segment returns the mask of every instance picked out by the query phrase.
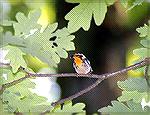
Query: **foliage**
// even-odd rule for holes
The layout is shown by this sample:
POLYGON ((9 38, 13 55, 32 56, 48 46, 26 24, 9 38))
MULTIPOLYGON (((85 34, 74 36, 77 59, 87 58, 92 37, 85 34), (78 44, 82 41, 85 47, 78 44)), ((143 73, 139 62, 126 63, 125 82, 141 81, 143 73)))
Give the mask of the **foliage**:
POLYGON ((56 106, 52 111, 53 112, 65 112, 70 114, 73 113, 85 112, 85 110, 82 110, 85 108, 85 104, 81 103, 79 103, 72 105, 72 102, 71 101, 67 101, 67 103, 66 101, 61 109, 61 106, 60 105, 56 106))
POLYGON ((68 28, 70 32, 74 32, 81 28, 82 27, 85 31, 89 30, 91 21, 92 19, 92 15, 95 21, 96 25, 101 25, 105 17, 107 10, 107 6, 111 5, 116 1, 112 0, 105 0, 107 1, 103 0, 99 1, 100 0, 83 0, 85 1, 81 0, 66 0, 66 2, 73 3, 79 3, 79 5, 78 5, 69 12, 65 17, 66 20, 69 20, 68 24, 68 28))
MULTIPOLYGON (((73 50, 75 49, 74 44, 72 41, 74 38, 74 36, 70 34, 66 28, 56 30, 58 24, 56 23, 47 26, 45 30, 41 32, 41 25, 37 24, 37 21, 40 15, 40 10, 35 10, 37 11, 30 12, 27 18, 23 13, 17 13, 16 16, 17 22, 13 21, 3 21, 3 26, 13 26, 14 28, 14 36, 11 32, 7 32, 3 35, 3 29, 1 29, 1 34, 2 36, 1 41, 2 41, 0 45, 3 47, 3 50, 8 50, 8 52, 5 58, 9 60, 10 60, 10 65, 12 68, 10 69, 6 68, 8 69, 1 68, 0 73, 1 85, 8 83, 25 76, 25 73, 20 72, 19 67, 21 66, 29 69, 25 60, 24 61, 24 56, 28 54, 32 55, 49 64, 49 66, 55 66, 60 62, 60 58, 67 58, 68 55, 66 51, 73 50)), ((34 88, 35 84, 28 79, 25 79, 19 83, 6 89, 1 96, 2 101, 5 106, 4 111, 15 112, 43 112, 52 108, 45 97, 38 96, 38 95, 31 92, 29 88, 34 88)))
MULTIPOLYGON (((66 0, 66 2, 71 3, 80 3, 70 11, 64 18, 69 21, 68 24, 68 28, 57 29, 58 23, 49 24, 45 29, 39 24, 37 22, 41 14, 41 10, 30 11, 27 17, 19 11, 16 15, 16 21, 12 21, 4 20, 0 23, 0 48, 2 48, 9 51, 7 52, 6 59, 10 60, 10 64, 11 68, 0 68, 0 86, 4 85, 5 83, 9 83, 14 81, 25 76, 27 74, 19 70, 20 66, 26 69, 30 69, 27 64, 24 57, 28 55, 35 57, 46 63, 51 67, 56 67, 59 62, 61 58, 68 58, 68 51, 75 50, 75 47, 73 41, 75 37, 72 33, 76 31, 82 27, 85 31, 89 30, 91 21, 93 16, 95 22, 97 26, 101 25, 104 20, 105 16, 107 12, 107 7, 114 4, 115 0, 83 0, 66 0), (14 33, 8 31, 4 32, 6 26, 12 26, 14 33)), ((82 103, 78 103, 73 105, 71 101, 65 102, 62 108, 60 105, 54 108, 48 103, 46 98, 31 92, 30 89, 35 88, 35 84, 32 82, 30 77, 30 79, 26 79, 16 84, 5 89, 2 95, 0 95, 1 100, 0 103, 0 111, 9 112, 43 112, 47 111, 56 112, 65 112, 74 113, 85 112, 84 107, 86 106, 82 103)), ((120 101, 112 101, 112 107, 110 106, 99 109, 99 111, 104 112, 123 111, 130 112, 135 110, 142 111, 140 104, 141 100, 143 97, 147 98, 146 87, 146 81, 142 78, 140 79, 129 79, 122 82, 118 82, 118 86, 123 90, 122 96, 117 99, 120 101), (123 104, 122 101, 126 101, 126 104, 123 104), (143 87, 139 87, 142 82, 143 87), (131 86, 130 84, 134 84, 131 86)), ((137 29, 140 34, 140 37, 146 38, 140 41, 143 46, 143 48, 136 49, 133 53, 137 55, 142 59, 149 55, 150 26, 145 24, 144 26, 137 29)), ((144 0, 134 0, 130 2, 132 0, 120 0, 121 4, 130 11, 134 7, 141 4, 144 0)))
POLYGON ((120 102, 116 101, 112 101, 111 104, 112 102, 112 106, 105 107, 98 110, 100 112, 109 112, 107 113, 114 112, 143 112, 141 105, 133 102, 132 101, 128 101, 126 106, 125 104, 124 104, 120 102))
MULTIPOLYGON (((148 25, 144 24, 144 26, 136 29, 136 31, 140 34, 138 35, 142 38, 145 38, 141 40, 140 43, 142 46, 142 48, 140 48, 133 50, 133 54, 138 56, 139 58, 139 60, 141 60, 145 58, 146 57, 150 57, 150 47, 149 49, 150 45, 150 22, 149 20, 148 25)), ((148 75, 150 75, 150 71, 148 71, 148 75)))
MULTIPOLYGON (((75 49, 74 44, 72 41, 74 38, 74 36, 70 34, 66 28, 56 30, 58 24, 56 23, 48 25, 46 29, 42 32, 41 31, 41 25, 37 24, 37 21, 40 15, 40 10, 36 10, 38 11, 30 12, 28 16, 29 17, 25 17, 23 13, 18 13, 16 14, 16 18, 18 22, 14 22, 13 20, 13 26, 15 31, 15 35, 14 36, 9 33, 10 34, 7 33, 6 32, 5 37, 3 37, 4 44, 3 45, 7 43, 8 45, 12 45, 19 48, 21 50, 19 55, 20 55, 24 54, 22 52, 29 54, 38 58, 42 61, 48 63, 50 67, 54 66, 58 66, 56 65, 60 62, 60 58, 67 58, 68 55, 67 51, 73 50, 75 49)), ((13 68, 14 68, 14 72, 16 72, 17 68, 12 64, 13 68)), ((9 54, 13 52, 8 52, 7 56, 8 54, 9 56, 8 57, 12 56, 12 54, 9 54)))
MULTIPOLYGON (((90 24, 93 16, 95 22, 97 26, 101 25, 104 20, 105 16, 107 12, 107 7, 115 3, 115 0, 84 0, 66 0, 66 2, 71 3, 79 3, 79 5, 78 5, 71 10, 65 17, 65 19, 69 21, 68 24, 68 28, 71 33, 75 32, 76 31, 82 27, 85 31, 88 31, 90 27, 90 24)), ((144 0, 120 0, 120 2, 127 10, 128 11, 137 6, 142 4, 144 0)))
MULTIPOLYGON (((150 111, 147 109, 142 109, 142 104, 141 106, 142 100, 142 99, 146 99, 149 103, 150 99, 149 98, 150 93, 148 89, 149 88, 147 83, 144 77, 140 77, 142 78, 128 78, 127 80, 123 81, 119 81, 118 83, 118 87, 123 90, 122 93, 122 94, 119 98, 118 96, 118 101, 112 101, 112 106, 102 107, 104 108, 99 109, 99 112, 109 112, 107 113, 116 112, 143 112, 150 111), (126 104, 122 103, 125 102, 126 102, 126 104)), ((140 35, 138 36, 145 38, 145 39, 141 40, 140 44, 144 46, 144 48, 139 48, 134 50, 133 53, 133 54, 138 55, 140 60, 150 56, 150 50, 149 48, 150 44, 149 39, 150 41, 150 22, 149 20, 149 25, 146 25, 145 23, 144 27, 141 27, 136 29, 139 34, 140 32, 140 35)), ((150 72, 148 69, 148 73, 150 76, 150 72)), ((150 83, 150 80, 149 81, 150 83)))
POLYGON ((127 11, 128 11, 139 5, 140 5, 145 1, 143 0, 120 0, 120 2, 126 9, 127 7, 127 11))
POLYGON ((7 55, 6 54, 6 59, 9 59, 10 61, 10 65, 12 68, 13 73, 16 73, 19 67, 21 66, 25 68, 27 67, 27 65, 24 59, 23 60, 23 55, 25 55, 19 48, 11 46, 6 46, 5 49, 7 50, 8 48, 9 51, 7 55))
MULTIPOLYGON (((30 89, 34 88, 35 86, 35 84, 28 79, 24 80, 18 84, 15 85, 8 88, 4 91, 2 96, 1 97, 3 101, 4 105, 5 103, 6 105, 3 111, 7 111, 12 112, 16 111, 23 112, 41 112, 45 110, 50 108, 50 104, 48 103, 46 98, 44 97, 38 96, 38 95, 31 92, 30 89)), ((10 71, 12 70, 4 69, 0 69, 0 76, 3 82, 4 83, 8 83, 13 81, 17 79, 25 76, 25 73, 21 72, 18 72, 14 74, 10 71), (8 76, 5 76, 6 75, 8 76)))

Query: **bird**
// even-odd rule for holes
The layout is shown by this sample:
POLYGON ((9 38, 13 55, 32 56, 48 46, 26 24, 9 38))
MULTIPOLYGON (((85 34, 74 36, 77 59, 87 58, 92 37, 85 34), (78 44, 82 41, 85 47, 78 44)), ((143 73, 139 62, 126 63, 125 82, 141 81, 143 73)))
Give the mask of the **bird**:
POLYGON ((77 73, 78 74, 88 74, 92 72, 93 71, 89 60, 81 53, 76 53, 70 57, 73 59, 73 66, 75 70, 77 73))

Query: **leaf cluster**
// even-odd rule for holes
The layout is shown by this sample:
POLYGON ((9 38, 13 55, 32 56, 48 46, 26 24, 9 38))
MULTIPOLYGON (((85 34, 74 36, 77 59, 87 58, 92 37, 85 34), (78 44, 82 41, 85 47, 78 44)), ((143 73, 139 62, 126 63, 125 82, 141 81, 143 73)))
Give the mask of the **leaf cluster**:
MULTIPOLYGON (((76 32, 78 29, 82 28, 86 31, 89 30, 91 21, 93 16, 96 25, 101 25, 104 20, 105 16, 107 12, 107 7, 115 3, 115 0, 66 0, 66 2, 71 3, 78 3, 78 5, 71 10, 64 18, 69 21, 68 26, 61 29, 57 29, 58 23, 49 24, 45 29, 39 24, 37 22, 41 14, 41 10, 37 10, 30 12, 27 17, 23 13, 19 12, 16 15, 16 21, 12 21, 4 20, 1 22, 0 31, 0 47, 8 51, 6 57, 10 62, 11 68, 0 68, 0 84, 1 86, 6 83, 9 83, 15 80, 25 76, 26 74, 19 70, 19 66, 29 69, 24 57, 28 55, 35 57, 52 67, 56 67, 59 62, 61 58, 68 58, 68 51, 75 50, 75 47, 73 41, 75 36, 70 33, 76 32), (9 26, 13 27, 14 33, 8 32, 8 31, 4 33, 3 30, 5 26, 9 26)), ((30 89, 34 89, 35 85, 30 79, 27 79, 6 89, 0 97, 1 98, 0 105, 3 106, 0 111, 13 112, 42 112, 46 111, 57 112, 69 112, 73 113, 80 112, 86 112, 83 110, 85 106, 83 103, 78 103, 73 106, 71 101, 64 103, 63 107, 59 106, 54 109, 47 101, 47 99, 31 92, 30 89)), ((122 96, 118 98, 119 102, 117 101, 113 101, 111 106, 100 109, 99 111, 105 111, 109 112, 114 111, 133 111, 137 110, 142 111, 141 106, 139 104, 143 96, 146 97, 145 88, 145 79, 136 80, 138 79, 133 79, 122 82, 118 82, 119 87, 124 90, 122 96), (144 86, 141 88, 136 84, 132 87, 128 87, 131 81, 134 82, 142 82, 144 86), (126 101, 126 105, 120 102, 126 101)), ((140 59, 150 55, 146 52, 149 48, 150 29, 149 25, 136 29, 140 33, 140 37, 144 37, 145 39, 140 41, 144 48, 138 49, 134 51, 134 54, 139 55, 140 59)), ((141 4, 144 0, 134 0, 130 2, 132 0, 120 0, 120 2, 123 6, 129 10, 136 6, 141 4)))
MULTIPOLYGON (((16 14, 16 20, 18 21, 7 21, 9 20, 2 21, 1 25, 4 26, 0 28, 1 39, 0 37, 1 42, 0 47, 4 49, 2 50, 7 50, 8 52, 5 58, 6 59, 10 61, 10 64, 11 68, 0 68, 0 72, 1 86, 4 84, 12 82, 20 78, 24 77, 26 73, 21 72, 18 68, 22 67, 29 70, 28 65, 25 60, 25 55, 30 55, 37 58, 46 63, 51 67, 55 66, 55 68, 60 61, 60 58, 67 58, 68 56, 67 50, 68 51, 73 50, 75 49, 74 44, 72 41, 75 37, 68 32, 67 28, 57 29, 58 23, 50 24, 44 29, 37 22, 41 14, 41 10, 37 10, 30 12, 28 16, 27 17, 22 13, 20 12, 16 14), (12 26, 14 30, 14 34, 8 31, 4 33, 2 28, 6 26, 12 26)), ((53 107, 47 102, 47 98, 43 97, 31 92, 30 88, 31 89, 35 88, 35 84, 29 79, 25 79, 19 83, 5 89, 1 97, 3 105, 3 111, 16 112, 43 112, 47 110, 51 110, 53 107)))
MULTIPOLYGON (((113 104, 110 106, 104 107, 100 109, 99 108, 99 112, 105 112, 114 114, 111 112, 148 112, 150 107, 146 106, 143 109, 142 106, 142 100, 144 99, 148 102, 150 101, 149 96, 150 94, 148 85, 145 78, 141 76, 140 78, 128 78, 127 80, 123 81, 119 81, 118 83, 118 87, 123 90, 121 96, 116 99, 119 101, 114 101, 110 102, 113 104)), ((147 57, 150 57, 150 20, 147 26, 145 23, 144 26, 136 29, 136 30, 139 34, 139 37, 143 38, 140 43, 141 43, 142 47, 143 48, 140 48, 133 50, 133 54, 139 56, 139 60, 141 60, 147 57)), ((148 70, 148 75, 150 75, 150 70, 148 70)), ((142 71, 144 71, 143 68, 142 71)), ((150 82, 150 81, 148 78, 149 82, 150 82)))

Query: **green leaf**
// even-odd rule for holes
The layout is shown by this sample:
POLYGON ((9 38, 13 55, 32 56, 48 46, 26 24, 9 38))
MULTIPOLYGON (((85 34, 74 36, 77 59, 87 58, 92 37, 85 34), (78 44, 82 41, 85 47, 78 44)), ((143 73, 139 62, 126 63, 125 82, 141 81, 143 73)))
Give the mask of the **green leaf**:
POLYGON ((10 32, 7 32, 1 40, 3 41, 3 44, 0 44, 1 47, 8 45, 15 46, 20 49, 14 49, 9 52, 8 57, 11 58, 12 63, 10 64, 13 65, 13 72, 16 72, 18 68, 20 65, 25 66, 25 64, 22 57, 24 55, 23 53, 29 54, 36 57, 42 61, 48 64, 52 67, 53 66, 55 66, 55 68, 60 61, 60 58, 67 58, 68 56, 67 50, 68 51, 75 50, 75 47, 73 42, 71 41, 75 38, 74 35, 70 35, 70 34, 67 28, 64 28, 56 30, 58 25, 57 23, 51 24, 47 26, 47 28, 41 32, 41 25, 40 27, 37 23, 37 21, 40 15, 40 10, 39 10, 29 13, 28 18, 23 15, 25 14, 21 13, 18 13, 16 16, 18 23, 14 23, 15 35, 14 37, 10 32), (14 56, 14 52, 13 50, 19 51, 20 52, 16 53, 16 57, 12 57, 14 56), (15 60, 18 58, 22 59, 21 61, 15 60), (13 63, 16 62, 18 63, 13 63))
POLYGON ((13 72, 9 69, 11 68, 7 68, 3 69, 5 68, 0 68, 0 76, 3 80, 3 84, 11 82, 25 76, 25 73, 23 72, 18 72, 14 74, 15 73, 11 73, 13 72))
POLYGON ((42 61, 43 61, 49 64, 49 66, 56 66, 60 61, 60 57, 63 58, 67 58, 68 56, 67 50, 68 51, 73 50, 75 49, 74 44, 72 41, 74 38, 74 36, 69 33, 67 29, 68 28, 59 29, 55 32, 54 32, 56 29, 58 24, 56 23, 49 25, 42 33, 39 31, 37 31, 32 35, 28 37, 24 40, 26 45, 26 48, 20 48, 25 52, 31 54, 32 56, 36 56, 38 58, 42 61))
POLYGON ((136 30, 140 35, 138 36, 142 37, 146 37, 148 32, 148 27, 145 23, 144 26, 136 29, 136 30))
POLYGON ((104 107, 98 110, 98 112, 129 112, 130 110, 127 106, 120 102, 116 101, 112 101, 111 104, 112 102, 112 106, 110 106, 104 107))
POLYGON ((108 6, 113 5, 115 2, 115 0, 105 0, 107 5, 108 6))
POLYGON ((3 28, 4 27, 0 26, 0 33, 3 32, 3 28))
POLYGON ((8 31, 4 34, 2 34, 2 38, 0 38, 1 43, 0 41, 0 47, 5 47, 3 46, 10 45, 20 47, 26 47, 24 43, 24 39, 17 36, 13 36, 11 32, 8 31))
POLYGON ((128 8, 127 11, 128 11, 139 5, 140 5, 145 1, 143 0, 133 0, 135 1, 129 0, 128 3, 130 3, 128 8))
POLYGON ((143 59, 143 58, 148 57, 150 56, 150 49, 146 48, 141 48, 133 50, 133 54, 138 56, 143 59))
POLYGON ((3 97, 3 102, 8 102, 8 104, 9 108, 8 108, 10 112, 13 112, 17 110, 20 112, 43 112, 47 110, 48 109, 52 108, 48 102, 46 102, 46 98, 39 96, 35 94, 32 94, 30 91, 30 95, 26 97, 22 97, 17 94, 15 94, 11 92, 9 92, 6 90, 5 92, 4 90, 3 97), (40 107, 39 109, 39 106, 43 106, 44 107, 40 107), (38 108, 36 108, 37 106, 38 108))
POLYGON ((134 91, 143 92, 147 92, 147 83, 145 79, 146 78, 141 78, 143 77, 139 78, 128 78, 127 80, 123 81, 118 81, 117 83, 119 88, 123 89, 121 90, 130 91, 134 91))
POLYGON ((150 39, 150 20, 149 19, 148 24, 149 26, 148 26, 147 39, 150 39))
POLYGON ((4 103, 3 103, 1 99, 0 100, 0 111, 1 115, 13 115, 15 114, 7 111, 6 111, 8 106, 4 103))
POLYGON ((107 5, 105 0, 100 0, 102 1, 96 0, 83 0, 85 1, 79 0, 66 0, 67 2, 72 3, 80 3, 80 4, 71 10, 65 17, 66 20, 69 20, 68 26, 69 32, 73 33, 74 32, 81 28, 82 27, 85 31, 89 30, 91 21, 92 19, 92 15, 93 15, 96 25, 101 25, 101 24, 103 21, 105 17, 105 15, 107 11, 107 5))
MULTIPOLYGON (((16 84, 6 89, 5 90, 3 93, 2 99, 4 103, 6 103, 8 105, 7 108, 7 112, 13 112, 17 110, 20 112, 44 112, 44 111, 52 109, 53 108, 49 105, 51 104, 47 102, 47 98, 39 96, 38 95, 31 92, 30 89, 33 89, 35 87, 35 83, 30 81, 30 79, 25 79, 19 83, 16 84)), ((1 72, 0 77, 4 78, 3 76, 5 73, 7 76, 7 78, 3 79, 3 84, 5 83, 9 83, 17 79, 21 78, 25 76, 25 73, 21 72, 16 72, 18 73, 13 74, 11 70, 7 69, 3 69, 1 72), (3 71, 3 74, 2 73, 3 71)))
MULTIPOLYGON (((22 83, 16 84, 8 88, 7 91, 14 93, 14 94, 19 93, 19 95, 23 97, 24 96, 28 96, 30 93, 29 88, 33 88, 31 89, 35 88, 35 83, 30 81, 30 79, 26 79, 22 81, 20 82, 22 83), (26 87, 27 86, 29 87, 26 87)), ((13 74, 11 70, 7 69, 0 69, 0 78, 3 79, 2 85, 3 84, 13 82, 13 81, 23 77, 25 77, 25 73, 23 72, 18 72, 14 74, 13 74)))
POLYGON ((133 101, 129 101, 127 102, 127 106, 124 104, 120 102, 116 101, 112 101, 111 104, 112 102, 112 106, 110 106, 104 107, 98 110, 98 112, 103 112, 104 114, 104 112, 108 113, 115 112, 144 112, 142 109, 141 105, 139 104, 141 103, 134 103, 133 101))
POLYGON ((22 13, 20 12, 16 14, 16 18, 18 22, 14 23, 13 24, 15 32, 15 35, 29 35, 32 33, 30 32, 36 29, 40 29, 41 25, 37 24, 37 22, 41 14, 40 9, 39 9, 37 10, 36 10, 32 12, 29 13, 28 17, 27 17, 22 13))
POLYGON ((53 41, 54 44, 54 42, 57 43, 58 46, 56 47, 55 48, 58 55, 63 58, 67 58, 68 56, 67 52, 65 51, 74 50, 75 50, 74 43, 72 41, 75 37, 73 35, 69 35, 67 28, 62 28, 64 29, 58 30, 53 34, 51 35, 56 36, 57 36, 56 40, 53 41))
POLYGON ((122 96, 118 97, 117 99, 121 102, 130 101, 128 100, 133 100, 133 102, 137 103, 141 103, 141 102, 143 98, 147 98, 148 96, 147 92, 144 92, 142 93, 135 90, 136 91, 122 91, 122 96))
POLYGON ((0 25, 5 26, 12 26, 13 24, 14 22, 15 24, 15 21, 3 20, 0 22, 0 25))
POLYGON ((12 68, 13 73, 16 73, 19 67, 21 66, 25 68, 27 67, 27 65, 24 59, 23 58, 24 53, 18 48, 16 47, 10 46, 8 46, 3 49, 9 50, 8 54, 6 55, 6 59, 9 59, 10 61, 10 65, 12 68))
POLYGON ((65 102, 61 110, 61 106, 60 105, 55 107, 52 111, 53 112, 67 112, 72 113, 85 112, 85 110, 82 110, 85 108, 85 104, 81 103, 78 103, 74 105, 73 106, 71 101, 66 101, 68 102, 65 102))
POLYGON ((120 0, 120 2, 126 9, 128 5, 128 1, 130 0, 120 0))
POLYGON ((150 48, 150 39, 144 39, 139 42, 146 48, 150 48))

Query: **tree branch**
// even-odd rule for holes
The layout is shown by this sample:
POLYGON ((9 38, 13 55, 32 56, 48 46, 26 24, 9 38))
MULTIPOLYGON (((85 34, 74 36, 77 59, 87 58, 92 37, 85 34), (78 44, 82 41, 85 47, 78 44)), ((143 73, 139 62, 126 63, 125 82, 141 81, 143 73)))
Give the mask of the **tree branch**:
POLYGON ((85 89, 81 90, 80 92, 76 93, 75 94, 71 96, 60 100, 51 104, 53 106, 57 106, 55 105, 61 104, 68 100, 71 100, 80 96, 86 93, 100 84, 102 80, 106 79, 110 77, 114 77, 127 72, 127 71, 136 69, 137 68, 144 67, 142 66, 149 65, 150 63, 150 58, 145 58, 144 60, 140 62, 133 65, 127 67, 119 71, 114 72, 110 73, 103 74, 101 75, 96 75, 96 77, 94 73, 94 78, 98 78, 98 80, 94 83, 85 89))
MULTIPOLYGON (((53 106, 55 106, 55 105, 64 103, 64 101, 69 100, 71 100, 80 96, 89 91, 98 85, 101 81, 110 77, 114 77, 122 74, 127 72, 127 71, 136 69, 141 67, 146 66, 150 64, 150 57, 146 58, 142 61, 133 65, 127 67, 118 71, 113 72, 100 75, 96 74, 82 74, 72 73, 68 73, 52 74, 46 74, 34 73, 30 72, 25 69, 21 67, 19 68, 26 73, 26 76, 19 79, 13 81, 9 83, 3 84, 1 88, 0 87, 0 92, 2 92, 7 88, 16 84, 24 80, 24 79, 32 77, 32 76, 37 77, 83 77, 94 78, 98 78, 98 80, 96 82, 85 89, 67 98, 59 100, 59 101, 52 103, 53 106)), ((2 64, 2 67, 7 66, 11 66, 8 64, 4 64, 0 63, 0 67, 2 64)))

